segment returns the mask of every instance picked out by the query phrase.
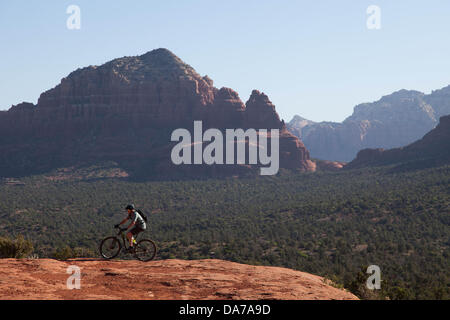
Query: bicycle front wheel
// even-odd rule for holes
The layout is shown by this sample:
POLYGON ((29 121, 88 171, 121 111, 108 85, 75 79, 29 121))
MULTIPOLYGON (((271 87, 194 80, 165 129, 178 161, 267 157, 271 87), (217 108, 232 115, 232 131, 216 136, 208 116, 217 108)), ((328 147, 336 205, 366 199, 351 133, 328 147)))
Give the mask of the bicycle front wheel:
POLYGON ((121 249, 121 245, 119 240, 115 237, 107 237, 101 242, 100 247, 99 246, 101 256, 106 259, 112 259, 116 257, 119 253, 121 249))
POLYGON ((144 240, 139 241, 135 249, 135 255, 138 260, 146 262, 152 260, 156 256, 157 248, 155 243, 151 240, 147 239, 142 239, 144 240))

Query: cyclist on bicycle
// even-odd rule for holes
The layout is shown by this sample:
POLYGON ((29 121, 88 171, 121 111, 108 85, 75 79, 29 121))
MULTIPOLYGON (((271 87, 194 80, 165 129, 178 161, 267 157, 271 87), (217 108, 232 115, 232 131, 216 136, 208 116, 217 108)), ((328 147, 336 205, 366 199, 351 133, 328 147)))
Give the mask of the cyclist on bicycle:
POLYGON ((146 224, 144 220, 141 216, 137 211, 133 204, 128 204, 125 209, 128 211, 128 216, 118 224, 113 227, 117 228, 126 222, 126 221, 131 220, 130 225, 125 229, 128 230, 126 235, 129 242, 130 247, 128 249, 129 252, 133 252, 134 248, 133 249, 134 240, 140 232, 146 231, 146 224))

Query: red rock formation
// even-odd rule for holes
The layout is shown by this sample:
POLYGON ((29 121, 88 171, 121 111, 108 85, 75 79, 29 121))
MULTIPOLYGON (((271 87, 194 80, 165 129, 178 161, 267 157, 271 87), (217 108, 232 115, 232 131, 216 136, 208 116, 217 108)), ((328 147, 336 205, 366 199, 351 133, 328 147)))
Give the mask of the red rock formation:
MULTIPOLYGON (((100 66, 92 66, 74 71, 57 86, 41 95, 36 106, 26 102, 12 107, 8 112, 0 113, 0 176, 13 176, 47 171, 56 168, 111 160, 116 161, 129 172, 141 175, 157 174, 161 177, 170 177, 174 168, 170 163, 170 133, 177 128, 192 128, 194 120, 203 120, 205 130, 210 127, 222 129, 229 128, 282 129, 280 145, 281 167, 305 171, 313 170, 309 162, 309 155, 303 144, 286 130, 273 105, 265 94, 254 90, 245 106, 236 92, 228 88, 216 89, 208 76, 202 77, 167 49, 156 49, 141 56, 116 59, 100 66)), ((224 172, 232 174, 232 170, 223 168, 224 172)), ((189 172, 193 168, 183 168, 189 172)), ((245 170, 255 169, 247 166, 245 170)), ((243 169, 236 167, 239 172, 243 169)))
POLYGON ((342 169, 345 165, 347 163, 343 162, 332 161, 322 160, 314 160, 315 164, 316 164, 317 170, 324 171, 338 171, 342 169))
POLYGON ((248 127, 257 128, 274 128, 281 129, 281 122, 279 117, 276 111, 275 112, 275 107, 269 99, 268 96, 263 93, 261 93, 257 90, 253 90, 251 95, 249 99, 246 103, 246 107, 247 123, 248 127))
POLYGON ((179 300, 183 299, 196 300, 249 300, 272 299, 307 300, 357 300, 356 296, 346 291, 333 287, 322 278, 311 274, 284 268, 246 265, 220 260, 167 260, 146 262, 117 260, 111 261, 79 259, 62 262, 48 259, 19 260, 13 259, 0 259, 0 299, 30 299, 98 300, 113 299, 152 300, 179 300), (67 289, 67 269, 69 265, 77 265, 81 270, 80 289, 74 290, 67 289))

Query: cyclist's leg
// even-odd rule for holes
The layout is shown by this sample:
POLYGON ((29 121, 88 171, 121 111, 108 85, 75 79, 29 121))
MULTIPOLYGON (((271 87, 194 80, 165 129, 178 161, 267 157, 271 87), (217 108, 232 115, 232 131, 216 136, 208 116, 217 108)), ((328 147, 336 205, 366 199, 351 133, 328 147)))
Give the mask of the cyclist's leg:
POLYGON ((130 247, 133 247, 133 240, 136 239, 137 235, 144 230, 138 226, 134 226, 129 232, 127 235, 127 237, 129 241, 130 247))
POLYGON ((127 236, 128 241, 129 245, 129 247, 132 247, 133 245, 133 235, 132 231, 134 228, 132 229, 128 232, 126 236, 127 236))

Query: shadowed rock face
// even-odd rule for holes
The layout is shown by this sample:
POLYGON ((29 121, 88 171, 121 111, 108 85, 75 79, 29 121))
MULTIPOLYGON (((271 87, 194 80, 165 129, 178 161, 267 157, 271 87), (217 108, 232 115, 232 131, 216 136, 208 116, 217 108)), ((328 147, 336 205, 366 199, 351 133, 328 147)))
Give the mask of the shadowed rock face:
POLYGON ((322 278, 311 274, 284 268, 246 265, 216 259, 200 260, 167 260, 146 262, 117 260, 111 261, 80 259, 65 262, 47 259, 20 260, 12 259, 0 259, 0 299, 59 299, 96 300, 117 299, 146 300, 258 300, 262 299, 317 300, 357 300, 356 296, 346 291, 333 287, 322 278), (81 271, 80 290, 68 290, 66 284, 68 276, 67 269, 71 265, 77 265, 81 271))
POLYGON ((365 149, 358 152, 357 157, 351 162, 346 165, 345 168, 356 168, 370 166, 398 164, 395 169, 411 169, 438 166, 446 164, 450 164, 450 115, 440 118, 439 125, 428 133, 421 139, 407 146, 400 148, 396 148, 388 150, 380 149, 365 149))
POLYGON ((357 105, 354 109, 353 114, 341 123, 329 122, 312 123, 304 119, 294 118, 288 125, 288 129, 302 139, 313 158, 328 160, 349 161, 355 158, 358 151, 367 148, 393 148, 408 145, 421 137, 436 126, 440 117, 450 114, 450 86, 434 91, 429 95, 416 91, 401 90, 390 95, 382 97, 379 101, 357 105))
POLYGON ((176 128, 192 128, 193 120, 202 120, 204 131, 208 128, 231 128, 280 129, 281 166, 307 171, 314 170, 307 151, 303 144, 286 130, 273 105, 265 94, 254 90, 245 106, 236 92, 228 88, 216 89, 208 76, 202 76, 167 49, 157 49, 140 56, 119 58, 98 66, 91 66, 76 70, 62 80, 56 87, 41 94, 37 104, 23 103, 12 107, 6 112, 0 114, 0 176, 13 176, 44 172, 55 168, 113 160, 132 174, 163 177, 182 176, 188 174, 209 176, 214 171, 218 176, 244 172, 253 172, 257 168, 246 166, 210 166, 197 166, 173 166, 170 161, 171 133, 176 128))

